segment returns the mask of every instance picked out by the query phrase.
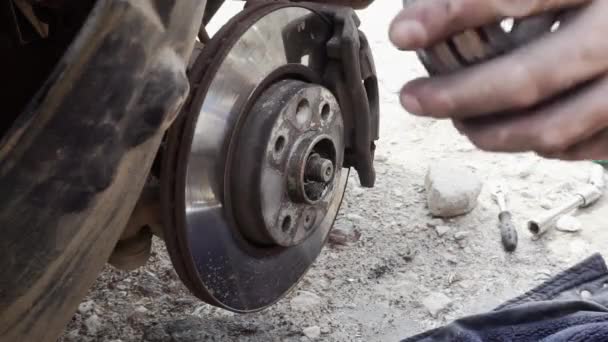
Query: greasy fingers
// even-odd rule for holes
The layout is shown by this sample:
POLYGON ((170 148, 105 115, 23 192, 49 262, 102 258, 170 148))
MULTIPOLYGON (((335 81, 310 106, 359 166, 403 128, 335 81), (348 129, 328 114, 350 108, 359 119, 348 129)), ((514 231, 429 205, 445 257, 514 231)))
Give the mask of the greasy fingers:
POLYGON ((506 17, 523 17, 551 10, 578 5, 590 2, 592 0, 413 0, 397 16, 393 21, 390 28, 389 37, 394 45, 401 49, 412 50, 427 47, 467 28, 474 28, 497 21, 506 17))
MULTIPOLYGON (((465 121, 459 124, 462 133, 468 136, 474 144, 484 150, 506 152, 519 152, 534 151, 544 156, 577 158, 587 152, 575 147, 596 136, 608 127, 608 78, 604 78, 579 90, 572 94, 534 111, 524 112, 516 116, 504 116, 496 118, 488 117, 483 120, 465 121)), ((580 146, 591 146, 598 148, 594 144, 587 142, 580 146)), ((608 143, 603 148, 608 152, 608 143)))
POLYGON ((498 112, 520 110, 536 105, 579 84, 605 74, 608 70, 608 39, 604 38, 608 30, 608 1, 597 1, 584 10, 578 17, 561 29, 511 53, 479 65, 466 68, 453 74, 412 81, 403 88, 401 98, 403 106, 413 114, 426 115, 438 118, 455 118, 460 119, 498 112))
POLYGON ((522 17, 571 6, 581 6, 567 20, 562 21, 559 29, 499 57, 452 73, 413 80, 404 86, 401 93, 401 103, 412 114, 451 119, 457 129, 481 149, 498 152, 523 152, 532 151, 544 156, 566 159, 608 159, 608 38, 608 0, 417 0, 397 16, 391 26, 390 38, 398 48, 414 50, 428 48, 450 36, 469 28, 475 28, 508 17, 522 17))

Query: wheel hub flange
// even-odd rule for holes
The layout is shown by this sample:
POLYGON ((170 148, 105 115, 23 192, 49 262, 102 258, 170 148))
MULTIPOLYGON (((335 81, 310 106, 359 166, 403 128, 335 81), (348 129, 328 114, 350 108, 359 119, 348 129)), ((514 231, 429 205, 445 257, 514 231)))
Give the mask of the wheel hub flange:
POLYGON ((231 195, 233 210, 242 233, 252 242, 263 245, 288 247, 300 244, 312 234, 325 217, 335 194, 336 186, 335 178, 340 176, 343 160, 343 123, 341 113, 335 97, 326 88, 296 80, 283 80, 269 87, 257 100, 240 130, 237 147, 233 159, 233 168, 231 195))

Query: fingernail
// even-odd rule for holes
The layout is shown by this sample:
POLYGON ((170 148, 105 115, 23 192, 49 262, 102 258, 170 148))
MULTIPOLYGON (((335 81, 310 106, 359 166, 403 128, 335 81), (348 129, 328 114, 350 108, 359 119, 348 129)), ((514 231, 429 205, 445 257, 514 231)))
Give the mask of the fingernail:
POLYGON ((391 31, 391 40, 399 49, 416 49, 421 47, 426 43, 427 34, 423 26, 419 22, 411 20, 403 20, 394 25, 391 31))
POLYGON ((416 115, 423 115, 423 112, 422 107, 420 103, 417 98, 409 94, 402 94, 401 97, 401 102, 404 108, 410 113, 416 115))

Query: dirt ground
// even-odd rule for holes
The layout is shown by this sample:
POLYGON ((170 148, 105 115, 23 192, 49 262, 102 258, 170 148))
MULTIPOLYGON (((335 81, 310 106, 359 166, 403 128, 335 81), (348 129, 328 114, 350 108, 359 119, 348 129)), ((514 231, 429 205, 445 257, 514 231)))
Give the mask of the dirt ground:
MULTIPOLYGON (((478 151, 447 122, 416 118, 404 112, 398 103, 397 92, 405 81, 425 74, 414 55, 397 51, 389 44, 386 33, 389 21, 399 8, 400 1, 378 1, 369 9, 361 12, 361 18, 374 50, 380 81, 382 109, 381 114, 382 123, 377 162, 378 181, 376 188, 369 190, 358 187, 356 177, 352 178, 336 227, 348 231, 356 230, 362 234, 357 242, 344 246, 328 246, 303 281, 293 292, 274 306, 259 314, 237 315, 208 306, 189 295, 177 278, 162 243, 156 242, 154 258, 147 267, 128 273, 106 268, 66 330, 62 341, 307 341, 316 339, 326 341, 394 341, 446 323, 460 316, 491 309, 500 303, 523 292, 552 274, 608 247, 607 214, 608 200, 604 200, 577 215, 584 227, 581 232, 572 234, 552 231, 538 241, 532 241, 530 234, 524 229, 526 220, 545 210, 541 206, 557 205, 587 179, 590 163, 568 163, 544 160, 530 154, 514 155, 491 154, 478 151), (502 181, 507 184, 515 221, 520 232, 520 244, 515 254, 507 255, 501 247, 496 226, 497 209, 485 185, 477 208, 468 215, 444 222, 429 217, 424 189, 424 180, 429 164, 446 161, 470 168, 483 182, 502 181), (451 228, 441 237, 432 226, 440 223, 451 228), (441 311, 434 316, 428 310, 438 304, 441 311)), ((230 7, 221 13, 224 20, 239 4, 229 3, 230 7)))

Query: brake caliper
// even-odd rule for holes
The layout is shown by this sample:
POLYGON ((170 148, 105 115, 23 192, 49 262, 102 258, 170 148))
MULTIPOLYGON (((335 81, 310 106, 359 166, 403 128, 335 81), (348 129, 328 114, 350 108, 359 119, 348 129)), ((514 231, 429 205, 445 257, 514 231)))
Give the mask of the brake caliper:
POLYGON ((355 168, 359 175, 361 185, 365 187, 373 187, 375 182, 375 173, 373 162, 375 147, 375 142, 379 137, 379 101, 378 82, 372 53, 367 39, 363 32, 358 29, 360 22, 354 11, 347 8, 327 8, 323 11, 334 22, 334 34, 327 44, 327 48, 329 60, 325 71, 324 80, 337 97, 343 113, 345 125, 345 166, 355 168))

